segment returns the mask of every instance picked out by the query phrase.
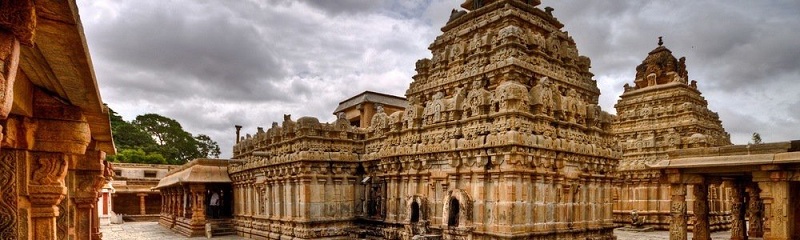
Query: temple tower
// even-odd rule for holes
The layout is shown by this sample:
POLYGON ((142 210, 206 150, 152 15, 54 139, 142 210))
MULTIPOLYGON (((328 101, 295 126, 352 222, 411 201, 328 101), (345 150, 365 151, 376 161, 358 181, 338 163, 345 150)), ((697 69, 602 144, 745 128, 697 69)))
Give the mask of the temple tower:
POLYGON ((335 123, 321 123, 314 118, 305 117, 294 121, 287 115, 281 127, 276 123, 268 130, 245 136, 234 148, 234 158, 242 160, 229 166, 236 199, 242 199, 234 215, 239 235, 253 238, 346 239, 613 239, 612 199, 614 172, 621 156, 611 130, 612 116, 598 107, 599 90, 591 72, 589 58, 579 55, 575 43, 552 14, 553 8, 538 9, 539 1, 501 0, 470 0, 462 4, 463 10, 453 10, 449 20, 430 47, 432 58, 416 61, 416 74, 406 93, 408 104, 404 110, 394 112, 376 106, 368 125, 353 126, 346 114, 339 114, 335 123))
POLYGON ((589 69, 590 59, 579 55, 575 43, 552 13, 552 8, 538 9, 539 1, 490 1, 470 0, 461 5, 465 10, 453 10, 449 20, 430 47, 432 58, 419 60, 416 64, 417 73, 406 94, 409 104, 405 111, 387 115, 375 114, 373 121, 387 124, 372 126, 367 130, 362 164, 369 179, 365 189, 365 206, 381 206, 382 210, 363 213, 364 218, 382 220, 385 225, 382 238, 393 239, 395 235, 405 239, 424 233, 442 234, 443 239, 612 239, 611 195, 612 191, 612 173, 620 156, 610 131, 611 115, 602 111, 597 104, 600 93, 589 69))
MULTIPOLYGON (((722 126, 717 113, 709 110, 707 101, 702 97, 695 80, 689 81, 684 57, 677 60, 659 37, 658 47, 652 50, 641 64, 637 66, 634 85, 625 84, 623 93, 615 106, 618 115, 613 124, 613 131, 624 154, 619 165, 619 179, 616 183, 620 190, 616 193, 614 210, 616 223, 631 223, 631 212, 636 211, 642 219, 645 225, 660 229, 668 229, 669 203, 669 184, 659 184, 660 175, 657 170, 647 170, 647 166, 669 158, 667 151, 679 149, 722 146, 731 144, 729 135, 722 126)), ((713 184, 709 187, 711 207, 711 221, 712 229, 727 228, 727 223, 722 215, 728 203, 721 200, 724 193, 720 185, 713 184)))

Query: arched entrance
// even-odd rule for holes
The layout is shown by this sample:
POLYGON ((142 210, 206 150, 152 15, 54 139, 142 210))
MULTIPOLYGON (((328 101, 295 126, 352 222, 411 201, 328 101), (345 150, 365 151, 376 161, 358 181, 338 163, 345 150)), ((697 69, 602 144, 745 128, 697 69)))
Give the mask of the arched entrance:
POLYGON ((458 189, 448 191, 448 193, 445 197, 444 201, 442 221, 442 227, 454 228, 471 227, 472 213, 471 209, 472 205, 472 201, 465 191, 458 189))
POLYGON ((455 198, 451 196, 449 204, 450 206, 448 214, 448 221, 447 223, 448 227, 457 227, 459 222, 458 220, 460 213, 460 205, 459 201, 455 198))

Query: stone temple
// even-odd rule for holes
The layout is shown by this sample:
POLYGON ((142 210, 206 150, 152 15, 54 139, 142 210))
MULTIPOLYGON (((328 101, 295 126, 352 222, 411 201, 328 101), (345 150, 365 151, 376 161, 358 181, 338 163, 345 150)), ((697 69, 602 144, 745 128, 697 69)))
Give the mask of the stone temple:
MULTIPOLYGON (((614 212, 615 222, 626 224, 631 222, 631 213, 635 211, 641 218, 641 225, 658 229, 669 229, 669 185, 661 182, 662 174, 658 169, 647 169, 647 164, 654 164, 659 161, 669 159, 668 152, 673 150, 704 147, 715 147, 731 145, 729 134, 723 128, 718 114, 709 110, 708 105, 698 89, 696 80, 688 81, 688 73, 684 58, 676 59, 659 38, 658 47, 652 50, 640 65, 636 67, 634 86, 624 85, 624 92, 615 106, 617 113, 612 128, 623 154, 617 173, 614 212)), ((728 193, 725 186, 714 184, 709 187, 711 211, 712 229, 728 229, 729 219, 730 204, 724 196, 728 193)))
POLYGON ((433 58, 416 61, 416 74, 406 94, 408 107, 388 115, 379 105, 366 128, 354 127, 342 113, 334 123, 320 123, 316 118, 304 117, 294 120, 287 114, 283 122, 245 138, 235 145, 233 156, 243 162, 229 166, 235 200, 234 222, 239 234, 249 238, 290 239, 407 239, 415 238, 448 239, 613 239, 612 195, 614 173, 621 155, 612 134, 612 116, 598 107, 599 90, 590 70, 590 59, 579 55, 574 41, 549 11, 537 8, 538 1, 476 1, 461 4, 466 11, 455 11, 430 47, 433 58))
POLYGON ((670 240, 687 240, 690 229, 694 240, 709 240, 711 231, 729 229, 731 239, 761 238, 771 240, 800 240, 800 140, 732 146, 717 113, 710 111, 695 82, 689 80, 684 57, 677 60, 661 41, 644 59, 616 105, 617 117, 601 110, 597 104, 600 93, 586 57, 579 55, 575 43, 549 8, 540 9, 538 0, 466 0, 462 10, 454 10, 442 33, 429 47, 433 57, 416 62, 416 73, 404 98, 367 91, 345 100, 333 111, 338 120, 323 124, 317 118, 284 116, 284 121, 239 138, 239 125, 232 159, 197 159, 162 174, 133 165, 113 170, 104 157, 115 152, 107 108, 103 105, 75 1, 8 0, 0 2, 0 184, 0 240, 103 239, 99 224, 110 208, 147 215, 159 208, 158 224, 187 236, 234 234, 253 239, 615 239, 612 229, 623 226, 633 230, 668 229, 670 240), (114 176, 127 187, 118 187, 122 201, 109 202, 109 184, 114 176), (160 197, 160 201, 147 201, 150 195, 160 197))

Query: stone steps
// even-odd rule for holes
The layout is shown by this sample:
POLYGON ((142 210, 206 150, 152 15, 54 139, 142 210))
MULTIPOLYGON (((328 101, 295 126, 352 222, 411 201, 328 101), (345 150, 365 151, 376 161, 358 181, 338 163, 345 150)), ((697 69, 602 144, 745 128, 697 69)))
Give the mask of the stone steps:
POLYGON ((235 229, 234 228, 234 224, 228 220, 208 220, 208 224, 209 222, 211 224, 212 236, 218 236, 235 235, 236 233, 235 229))

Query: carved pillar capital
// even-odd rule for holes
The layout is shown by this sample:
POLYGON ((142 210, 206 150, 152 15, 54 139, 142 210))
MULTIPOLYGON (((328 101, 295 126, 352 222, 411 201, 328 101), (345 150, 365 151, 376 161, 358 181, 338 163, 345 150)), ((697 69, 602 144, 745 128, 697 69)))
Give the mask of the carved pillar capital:
POLYGON ((29 199, 33 206, 46 206, 46 207, 58 205, 65 197, 67 193, 67 188, 62 185, 30 185, 28 190, 30 195, 29 199))
POLYGON ((77 208, 82 209, 90 208, 94 209, 96 204, 97 204, 97 198, 91 197, 76 197, 72 198, 72 200, 73 204, 74 203, 77 208))

